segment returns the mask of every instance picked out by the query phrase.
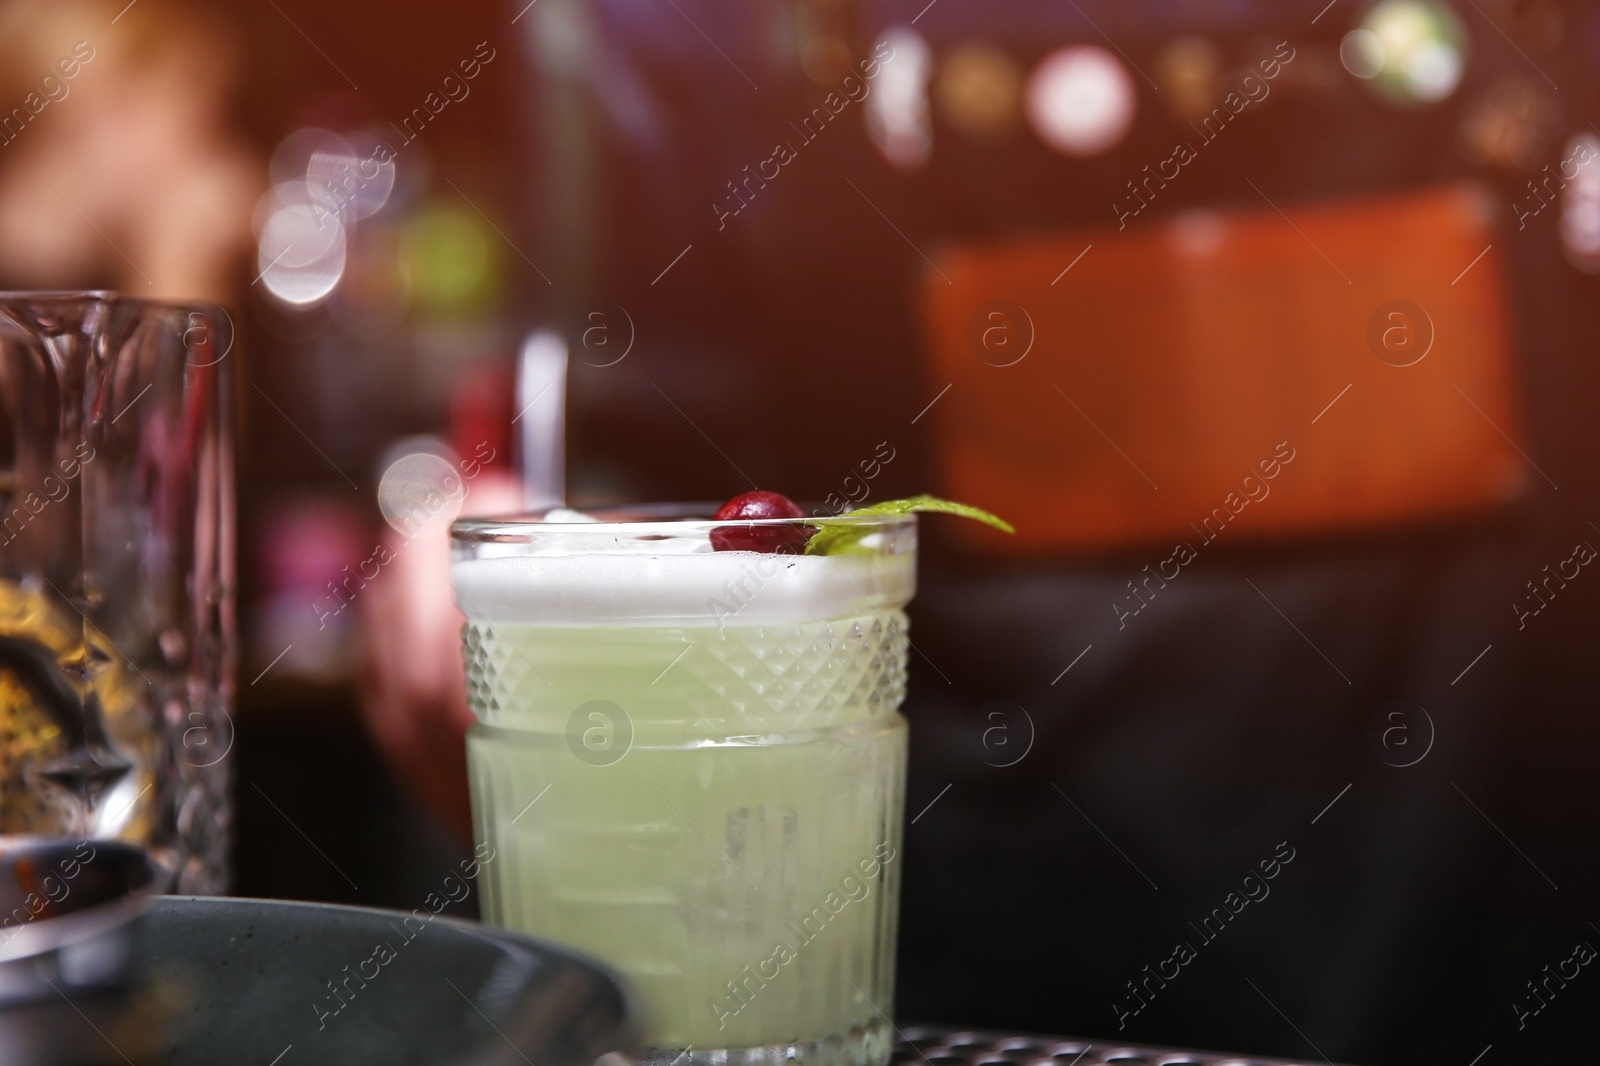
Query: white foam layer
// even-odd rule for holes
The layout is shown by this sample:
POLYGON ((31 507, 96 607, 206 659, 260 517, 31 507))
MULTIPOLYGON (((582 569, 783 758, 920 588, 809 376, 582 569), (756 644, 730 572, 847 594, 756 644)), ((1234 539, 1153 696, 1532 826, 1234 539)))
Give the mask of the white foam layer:
POLYGON ((739 551, 672 554, 612 552, 484 558, 454 562, 452 572, 458 606, 467 616, 496 622, 534 624, 639 623, 697 625, 761 625, 843 617, 903 606, 915 589, 914 555, 788 556, 739 551))

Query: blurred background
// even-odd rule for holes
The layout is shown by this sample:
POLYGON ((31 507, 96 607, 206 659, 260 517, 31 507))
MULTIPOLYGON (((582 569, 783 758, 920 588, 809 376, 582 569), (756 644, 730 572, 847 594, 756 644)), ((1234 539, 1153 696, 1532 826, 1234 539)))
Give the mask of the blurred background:
POLYGON ((140 296, 213 298, 230 308, 239 363, 242 661, 237 718, 236 893, 411 908, 469 847, 458 654, 437 529, 411 537, 385 521, 385 502, 452 468, 469 487, 450 511, 515 508, 518 421, 548 420, 550 399, 516 383, 517 354, 530 330, 555 329, 569 342, 567 486, 572 503, 726 498, 758 484, 829 510, 928 490, 1000 511, 1020 529, 1013 540, 927 522, 908 713, 913 725, 899 986, 902 1017, 1371 1063, 1535 1061, 1588 1046, 1597 977, 1571 971, 1578 944, 1600 944, 1595 649, 1600 498, 1594 340, 1600 321, 1600 8, 1570 0, 1008 0, 466 0, 450 5, 292 0, 0 1, 0 287, 111 287, 140 296), (1267 896, 1241 883, 1276 861, 1267 896))

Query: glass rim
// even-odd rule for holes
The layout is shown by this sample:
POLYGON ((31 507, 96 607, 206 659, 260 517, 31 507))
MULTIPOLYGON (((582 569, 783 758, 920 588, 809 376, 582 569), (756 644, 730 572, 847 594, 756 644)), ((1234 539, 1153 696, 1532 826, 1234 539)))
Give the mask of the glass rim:
POLYGON ((145 297, 107 289, 69 290, 0 290, 0 305, 20 303, 43 303, 104 304, 118 302, 182 312, 199 311, 224 315, 226 311, 222 304, 203 299, 174 299, 145 297))
POLYGON ((721 504, 716 502, 635 505, 585 510, 596 521, 546 521, 539 513, 514 513, 458 519, 450 527, 451 540, 458 543, 516 543, 529 541, 536 537, 614 535, 665 539, 708 536, 712 530, 729 526, 756 528, 817 527, 820 523, 870 532, 888 532, 916 528, 916 515, 842 515, 814 514, 796 518, 741 519, 716 519, 712 516, 721 504))

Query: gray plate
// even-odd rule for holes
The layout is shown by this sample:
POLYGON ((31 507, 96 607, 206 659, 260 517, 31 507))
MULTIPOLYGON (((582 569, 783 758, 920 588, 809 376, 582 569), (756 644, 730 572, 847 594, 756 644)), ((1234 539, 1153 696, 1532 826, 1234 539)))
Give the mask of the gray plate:
POLYGON ((629 994, 617 979, 598 965, 562 948, 419 910, 412 915, 350 907, 237 899, 157 897, 139 926, 144 970, 134 1012, 149 1024, 127 1027, 141 1047, 140 1066, 362 1064, 537 1064, 541 1066, 591 1066, 603 1053, 632 1050, 633 1018, 629 994))

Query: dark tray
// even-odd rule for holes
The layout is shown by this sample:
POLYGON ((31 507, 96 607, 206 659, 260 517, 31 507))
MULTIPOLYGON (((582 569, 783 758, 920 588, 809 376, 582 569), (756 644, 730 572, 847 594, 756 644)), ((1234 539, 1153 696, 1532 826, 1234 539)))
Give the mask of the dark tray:
POLYGON ((1294 1060, 1132 1045, 1065 1037, 1006 1033, 907 1023, 903 1024, 890 1066, 1313 1066, 1301 1060, 1294 1060))

